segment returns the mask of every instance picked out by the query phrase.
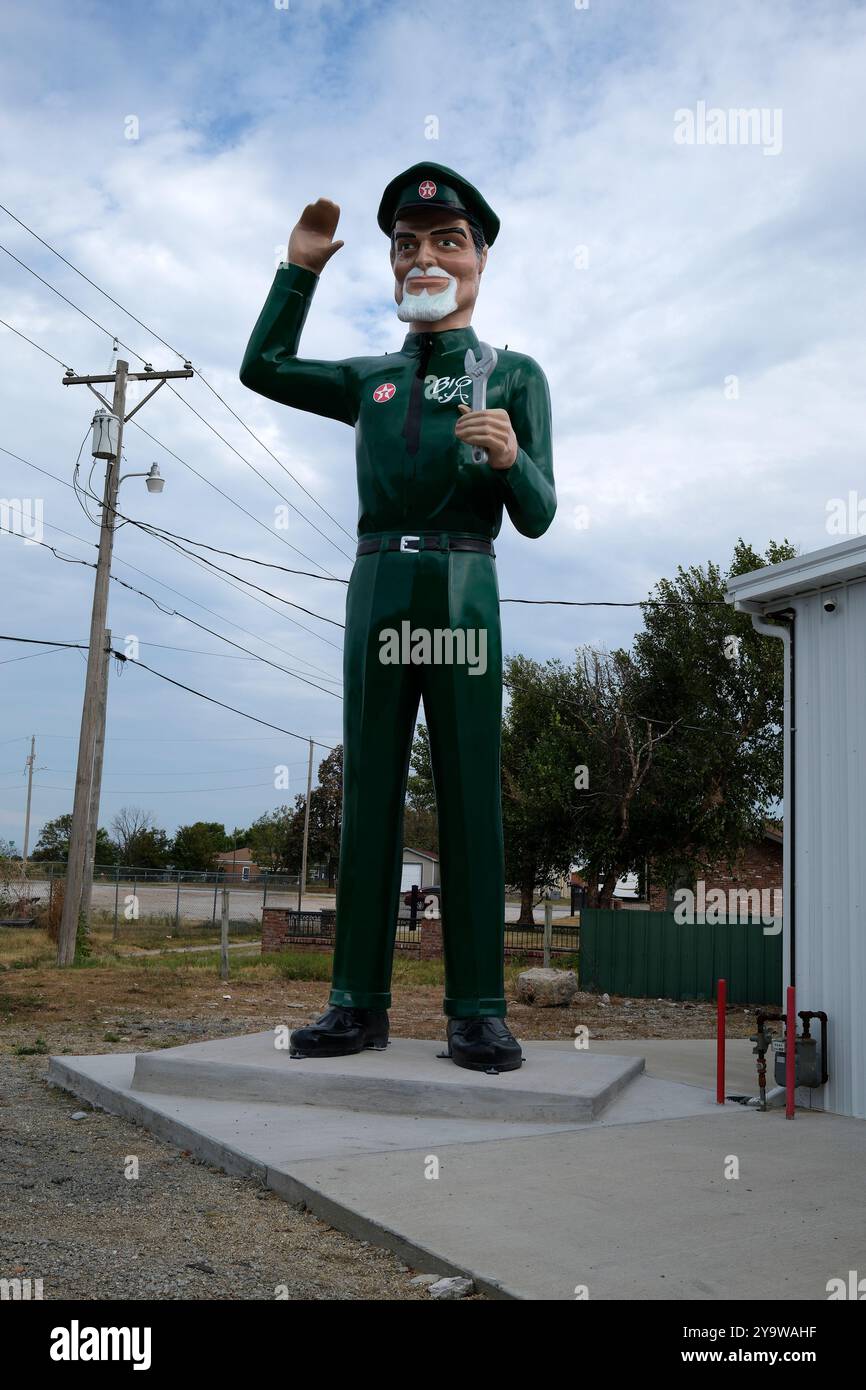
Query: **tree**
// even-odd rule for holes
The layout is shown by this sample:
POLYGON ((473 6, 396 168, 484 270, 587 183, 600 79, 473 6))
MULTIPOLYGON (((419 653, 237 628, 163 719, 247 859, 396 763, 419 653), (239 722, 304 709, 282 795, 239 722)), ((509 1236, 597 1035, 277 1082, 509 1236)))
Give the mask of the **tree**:
MULTIPOLYGON (((342 820, 343 752, 342 745, 338 745, 319 764, 316 786, 311 790, 310 807, 310 833, 309 854, 313 861, 324 863, 327 868, 329 887, 333 888, 338 864, 342 820)), ((302 815, 305 808, 306 796, 297 799, 302 815)))
POLYGON ((574 852, 575 795, 574 780, 573 688, 573 675, 557 660, 542 665, 522 656, 512 656, 505 662, 504 681, 509 697, 503 720, 501 768, 506 884, 521 893, 519 925, 534 925, 533 906, 537 892, 552 884, 570 865, 574 852))
POLYGON ((115 816, 112 822, 113 837, 117 848, 119 863, 128 867, 159 868, 165 867, 169 860, 171 845, 165 831, 156 827, 154 815, 137 807, 122 807, 115 816))
POLYGON ((631 866, 635 854, 633 820, 642 789, 653 769, 660 745, 671 736, 673 725, 644 719, 640 712, 640 674, 630 654, 621 650, 610 654, 585 647, 578 650, 573 675, 573 704, 568 711, 568 719, 573 728, 575 766, 574 793, 576 809, 573 850, 583 867, 588 886, 587 906, 609 906, 618 878, 631 866))
POLYGON ((71 812, 44 823, 35 847, 30 857, 32 860, 43 861, 67 862, 72 819, 71 812))
POLYGON ((787 541, 770 543, 762 556, 740 539, 727 574, 711 563, 704 567, 679 568, 674 579, 661 581, 643 610, 644 629, 634 641, 634 659, 640 674, 635 693, 635 706, 659 728, 672 727, 672 735, 660 749, 632 816, 630 868, 650 861, 655 878, 668 886, 691 881, 712 862, 732 861, 757 834, 782 793, 782 725, 783 677, 781 645, 756 632, 748 615, 735 612, 724 600, 728 578, 794 557, 795 549, 787 541))
POLYGON ((403 844, 417 849, 438 852, 439 846, 437 813, 428 730, 424 724, 418 724, 412 746, 403 825, 403 844))
POLYGON ((94 859, 95 864, 101 866, 109 866, 118 863, 118 851, 107 830, 103 827, 98 827, 97 832, 94 859))
POLYGON ((303 805, 305 798, 299 795, 296 799, 294 807, 284 805, 258 818, 250 827, 248 844, 257 865, 274 873, 299 872, 301 859, 303 830, 303 805))
POLYGON ((224 826, 220 823, 198 821, 189 825, 179 827, 174 837, 171 849, 172 866, 178 869, 206 870, 211 868, 217 855, 225 850, 239 847, 229 845, 224 826))
MULTIPOLYGON (((72 820, 71 812, 44 823, 36 845, 30 856, 31 860, 42 861, 67 862, 72 820)), ((95 850, 95 863, 99 865, 111 865, 117 862, 117 849, 105 828, 98 827, 95 850)))

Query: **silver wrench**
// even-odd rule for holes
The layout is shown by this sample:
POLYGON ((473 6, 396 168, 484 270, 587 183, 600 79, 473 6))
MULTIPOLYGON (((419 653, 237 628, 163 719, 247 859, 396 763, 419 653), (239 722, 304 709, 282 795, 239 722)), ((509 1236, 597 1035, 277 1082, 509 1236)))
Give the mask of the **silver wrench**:
MULTIPOLYGON (((472 349, 468 349, 465 356, 464 365, 465 373, 472 379, 472 411, 486 410, 488 380, 497 366, 498 356, 496 349, 485 343, 479 342, 480 355, 477 360, 472 349)), ((472 461, 477 464, 489 462, 487 450, 477 446, 472 448, 472 461)))

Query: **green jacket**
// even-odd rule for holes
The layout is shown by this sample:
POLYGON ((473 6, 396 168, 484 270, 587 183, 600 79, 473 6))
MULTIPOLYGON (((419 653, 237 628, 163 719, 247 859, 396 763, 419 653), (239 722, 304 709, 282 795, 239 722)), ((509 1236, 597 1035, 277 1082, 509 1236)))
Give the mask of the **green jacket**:
POLYGON ((487 408, 504 408, 509 414, 520 448, 512 469, 500 471, 472 463, 471 449, 453 433, 460 402, 471 406, 471 386, 463 368, 466 349, 478 349, 479 340, 471 327, 434 333, 434 347, 425 372, 417 452, 409 452, 403 433, 423 335, 409 333, 398 353, 333 361, 302 359, 295 355, 318 278, 312 271, 290 264, 280 269, 251 336, 240 372, 241 381, 252 390, 281 403, 341 421, 355 428, 360 536, 384 532, 442 531, 496 537, 501 527, 503 505, 518 531, 529 537, 541 536, 549 526, 557 509, 552 464, 549 391, 542 370, 530 357, 503 350, 488 384, 487 408))

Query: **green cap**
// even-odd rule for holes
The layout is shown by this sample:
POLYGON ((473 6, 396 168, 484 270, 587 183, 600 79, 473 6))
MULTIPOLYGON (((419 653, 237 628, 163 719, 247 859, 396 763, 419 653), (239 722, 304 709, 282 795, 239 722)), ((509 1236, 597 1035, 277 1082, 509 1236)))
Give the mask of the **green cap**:
POLYGON ((410 209, 429 207, 442 207, 480 225, 487 245, 493 245, 500 227, 499 219, 475 187, 450 168, 431 162, 423 162, 414 165, 393 179, 385 189, 379 208, 377 218, 381 230, 390 236, 398 215, 410 209))

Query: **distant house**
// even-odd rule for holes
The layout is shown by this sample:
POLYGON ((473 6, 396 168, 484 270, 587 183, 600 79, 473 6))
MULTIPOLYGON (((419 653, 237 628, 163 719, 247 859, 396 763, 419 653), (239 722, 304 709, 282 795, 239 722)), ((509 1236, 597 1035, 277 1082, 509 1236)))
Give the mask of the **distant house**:
POLYGON ((222 877, 229 881, 244 882, 259 878, 262 872, 258 865, 253 861, 251 850, 246 847, 218 854, 215 859, 216 866, 222 877))
MULTIPOLYGON (((766 820, 760 837, 746 847, 729 867, 725 861, 710 865, 699 877, 707 894, 715 890, 723 890, 726 894, 757 891, 773 895, 765 900, 773 904, 773 911, 781 915, 782 865, 783 832, 781 822, 766 820)), ((650 866, 650 880, 648 902, 649 909, 659 911, 672 910, 674 906, 673 895, 676 887, 689 887, 695 891, 696 884, 683 882, 670 887, 652 882, 652 866, 650 866)))
POLYGON ((403 848, 403 864, 401 880, 401 892, 407 892, 414 884, 423 889, 439 883, 439 858, 437 854, 408 847, 403 848))
MULTIPOLYGON (((781 916, 782 862, 782 822, 766 820, 761 836, 743 850, 730 866, 725 861, 711 865, 699 875, 706 894, 720 889, 727 894, 738 891, 771 893, 772 910, 781 916)), ((619 879, 613 891, 611 905, 616 908, 632 908, 656 911, 672 911, 675 905, 674 893, 677 888, 686 887, 696 890, 696 883, 678 882, 671 886, 654 879, 652 863, 648 867, 649 890, 640 896, 638 875, 632 872, 619 879)), ((571 872, 570 881, 575 888, 586 890, 589 885, 580 872, 571 872)))

